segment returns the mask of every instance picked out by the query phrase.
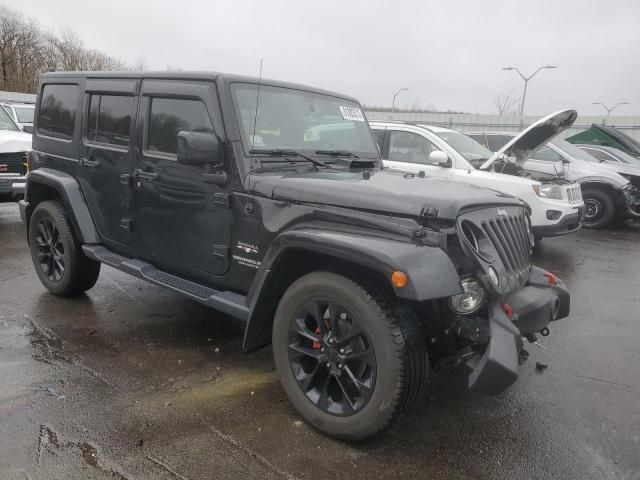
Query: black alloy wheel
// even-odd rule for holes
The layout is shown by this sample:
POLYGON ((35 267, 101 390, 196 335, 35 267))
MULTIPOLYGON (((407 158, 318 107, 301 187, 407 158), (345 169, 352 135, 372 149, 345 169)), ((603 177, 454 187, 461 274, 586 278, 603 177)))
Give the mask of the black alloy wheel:
POLYGON ((375 353, 370 339, 363 328, 361 321, 342 304, 326 299, 314 299, 307 302, 299 311, 290 327, 289 360, 291 369, 301 389, 311 402, 324 412, 335 415, 350 415, 362 409, 370 399, 375 386, 377 371, 375 353))
POLYGON ((56 225, 48 218, 44 218, 37 224, 37 232, 35 238, 36 241, 37 255, 40 267, 49 280, 53 282, 58 282, 62 280, 65 271, 64 250, 59 231, 56 225))
POLYGON ((361 278, 354 279, 342 274, 325 271, 316 271, 305 274, 290 285, 280 299, 275 314, 272 335, 272 345, 275 365, 282 385, 289 399, 300 415, 315 428, 331 436, 348 440, 361 440, 372 436, 389 426, 421 396, 425 385, 428 368, 425 336, 420 326, 409 309, 403 309, 389 293, 385 294, 380 285, 361 278))

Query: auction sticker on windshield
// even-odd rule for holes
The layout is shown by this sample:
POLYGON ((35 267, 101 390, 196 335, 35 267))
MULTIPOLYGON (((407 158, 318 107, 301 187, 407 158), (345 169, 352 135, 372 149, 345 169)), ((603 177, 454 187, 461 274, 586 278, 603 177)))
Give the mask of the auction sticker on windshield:
POLYGON ((348 120, 364 122, 365 120, 362 111, 358 108, 355 107, 339 106, 341 112, 344 120, 348 120))

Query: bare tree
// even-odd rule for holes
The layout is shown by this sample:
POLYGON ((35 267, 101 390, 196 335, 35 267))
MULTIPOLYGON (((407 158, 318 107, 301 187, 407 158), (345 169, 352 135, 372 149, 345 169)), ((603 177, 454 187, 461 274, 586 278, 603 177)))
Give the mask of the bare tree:
POLYGON ((105 70, 123 70, 127 67, 122 61, 97 50, 85 48, 78 34, 69 29, 56 33, 43 31, 34 21, 4 6, 0 6, 0 90, 23 92, 35 92, 40 74, 49 71, 105 70))
POLYGON ((143 72, 148 71, 148 64, 145 58, 141 56, 137 58, 136 59, 130 68, 132 71, 143 72))
POLYGON ((495 93, 493 100, 493 104, 496 109, 497 113, 501 116, 516 113, 518 105, 520 101, 519 97, 516 97, 514 93, 514 88, 509 91, 504 91, 501 93, 495 93))

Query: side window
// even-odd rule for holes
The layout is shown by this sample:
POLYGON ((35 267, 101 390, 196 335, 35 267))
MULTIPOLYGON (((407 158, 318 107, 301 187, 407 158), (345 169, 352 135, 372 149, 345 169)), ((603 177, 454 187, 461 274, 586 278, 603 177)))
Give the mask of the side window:
POLYGON ((497 152, 513 138, 505 135, 486 135, 486 145, 489 150, 493 152, 497 152))
POLYGON ((177 134, 181 131, 191 131, 207 133, 214 133, 213 126, 203 101, 198 100, 155 98, 151 98, 150 109, 147 130, 147 139, 146 150, 171 154, 177 154, 177 134))
POLYGON ((75 121, 75 117, 79 94, 79 87, 76 85, 46 84, 43 89, 38 118, 38 133, 48 136, 67 140, 73 139, 75 121))
POLYGON ((389 142, 389 160, 412 163, 429 164, 429 154, 433 151, 439 150, 431 142, 422 136, 411 132, 391 131, 389 142))
POLYGON ((385 130, 372 129, 372 132, 376 143, 380 152, 382 152, 383 142, 385 131, 385 130))
POLYGON ((598 160, 603 161, 614 162, 618 162, 617 159, 605 152, 604 151, 590 148, 582 148, 583 152, 584 151, 598 160))
POLYGON ((543 146, 539 147, 531 154, 531 158, 537 160, 553 162, 557 162, 562 160, 563 158, 562 156, 544 144, 543 146))
POLYGON ((130 130, 134 101, 134 97, 127 96, 107 95, 91 95, 87 129, 87 138, 89 141, 120 146, 128 146, 130 141, 130 130))

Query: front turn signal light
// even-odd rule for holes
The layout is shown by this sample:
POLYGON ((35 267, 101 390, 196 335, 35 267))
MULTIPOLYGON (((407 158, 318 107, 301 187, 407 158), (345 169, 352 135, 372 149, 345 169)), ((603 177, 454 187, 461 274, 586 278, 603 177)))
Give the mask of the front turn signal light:
POLYGON ((397 270, 399 271, 394 271, 391 276, 391 282, 394 287, 398 288, 402 288, 406 286, 408 282, 408 278, 406 274, 404 272, 397 270))

